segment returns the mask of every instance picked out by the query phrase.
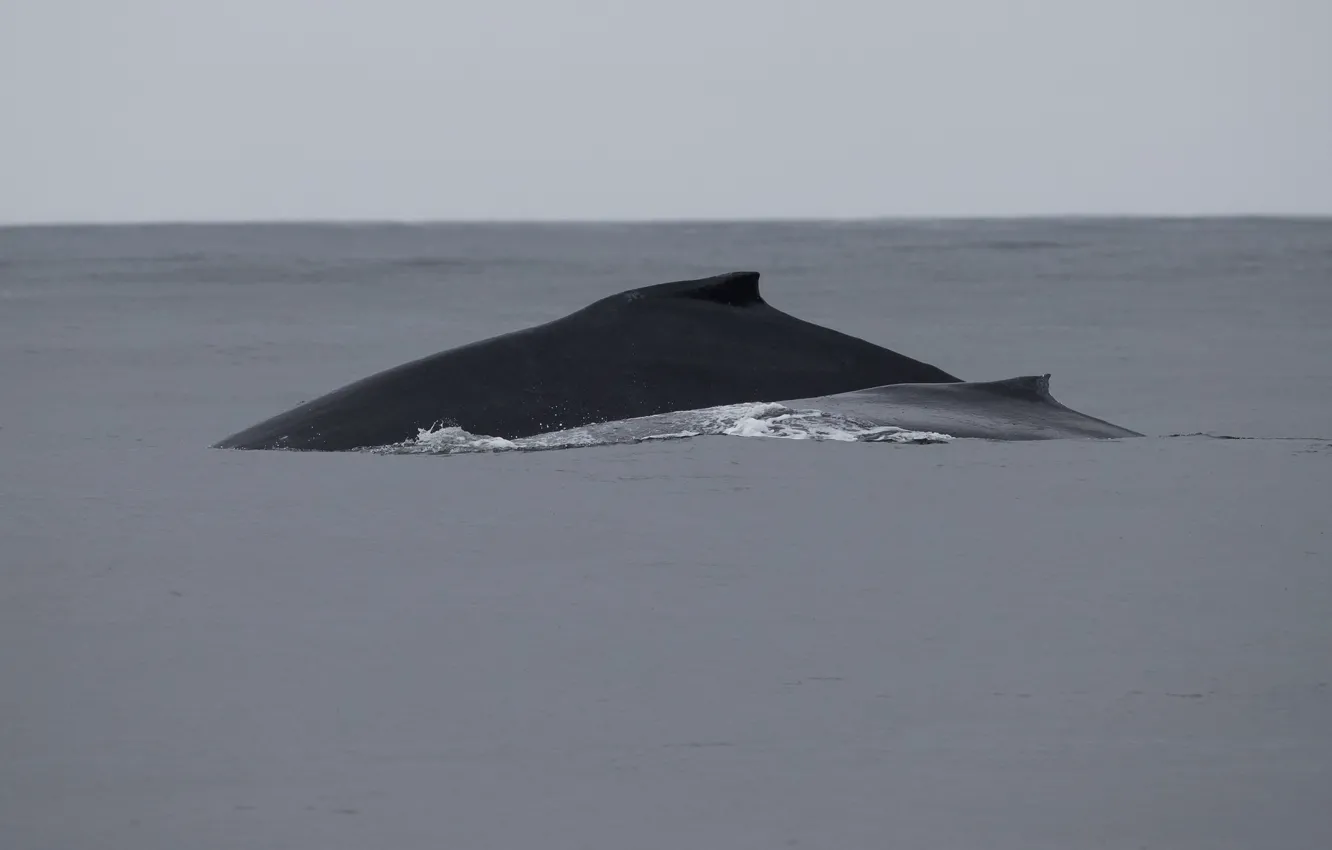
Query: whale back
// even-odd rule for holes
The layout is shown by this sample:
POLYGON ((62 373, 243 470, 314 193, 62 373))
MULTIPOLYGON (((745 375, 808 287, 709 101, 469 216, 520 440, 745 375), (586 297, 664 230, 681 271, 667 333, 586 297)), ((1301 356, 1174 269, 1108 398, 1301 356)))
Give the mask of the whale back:
POLYGON ((217 442, 216 447, 346 450, 391 444, 414 438, 423 429, 453 425, 475 434, 512 439, 594 423, 749 401, 832 394, 895 383, 958 382, 958 378, 936 367, 860 339, 797 318, 772 307, 762 298, 757 272, 735 272, 706 278, 658 284, 614 294, 551 322, 460 346, 366 377, 217 442))

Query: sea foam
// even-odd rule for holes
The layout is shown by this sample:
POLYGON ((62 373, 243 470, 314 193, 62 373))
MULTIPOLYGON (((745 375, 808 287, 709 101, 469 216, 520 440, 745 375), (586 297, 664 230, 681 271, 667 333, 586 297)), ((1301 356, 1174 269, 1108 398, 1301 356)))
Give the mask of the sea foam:
POLYGON ((950 442, 953 436, 935 432, 911 430, 868 422, 815 409, 796 409, 776 403, 747 403, 663 414, 579 427, 514 439, 473 434, 457 427, 442 426, 420 430, 415 439, 371 450, 383 454, 453 454, 516 451, 537 451, 717 436, 848 442, 881 442, 923 444, 950 442))

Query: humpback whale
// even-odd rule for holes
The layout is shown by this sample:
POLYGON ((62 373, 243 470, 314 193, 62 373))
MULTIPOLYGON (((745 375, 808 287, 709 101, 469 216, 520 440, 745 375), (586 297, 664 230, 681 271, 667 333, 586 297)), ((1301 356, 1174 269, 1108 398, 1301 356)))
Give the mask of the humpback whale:
POLYGON ((1081 413, 1058 402, 1049 391, 1050 374, 987 382, 889 385, 824 397, 782 401, 789 408, 813 408, 828 414, 839 414, 870 425, 889 425, 909 431, 936 432, 959 438, 976 438, 1011 441, 1074 438, 1119 438, 1144 436, 1139 433, 1081 413))
POLYGON ((413 439, 424 429, 450 425, 474 434, 512 439, 599 423, 750 401, 820 397, 895 384, 955 383, 961 380, 941 369, 849 335, 805 321, 774 308, 761 297, 758 272, 738 271, 706 278, 657 284, 614 294, 554 321, 464 345, 371 375, 254 425, 214 444, 217 448, 345 451, 389 445, 413 439))
POLYGON ((708 435, 764 436, 856 442, 934 443, 966 438, 1002 441, 1126 438, 1140 434, 1068 408, 1049 395, 1049 375, 1035 375, 988 382, 958 382, 889 385, 830 396, 757 403, 751 402, 600 423, 509 441, 464 433, 432 432, 426 439, 384 447, 376 451, 398 454, 444 454, 509 451, 533 451, 687 438, 708 435))

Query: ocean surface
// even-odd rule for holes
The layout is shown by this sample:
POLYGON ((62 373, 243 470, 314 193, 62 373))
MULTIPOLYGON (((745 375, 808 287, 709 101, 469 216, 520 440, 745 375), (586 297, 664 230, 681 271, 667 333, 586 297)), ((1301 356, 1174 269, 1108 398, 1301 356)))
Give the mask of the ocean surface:
POLYGON ((500 225, 188 225, 0 228, 0 846, 10 850, 299 850, 771 848, 1330 848, 1332 840, 1332 331, 1332 220, 1086 220, 500 225), (1049 373, 1059 402, 1148 436, 1116 441, 876 441, 739 410, 700 436, 537 451, 424 434, 420 452, 341 454, 221 451, 210 443, 349 381, 448 347, 556 318, 624 288, 752 269, 773 306, 979 381, 1049 373))

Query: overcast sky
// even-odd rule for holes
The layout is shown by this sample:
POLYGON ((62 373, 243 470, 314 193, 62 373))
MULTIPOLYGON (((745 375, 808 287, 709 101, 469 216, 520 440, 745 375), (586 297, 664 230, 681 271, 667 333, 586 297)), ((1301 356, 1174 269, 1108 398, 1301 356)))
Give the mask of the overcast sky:
POLYGON ((0 221, 284 219, 534 219, 925 216, 1093 213, 1332 213, 1332 0, 465 0, 0 0, 0 221))

